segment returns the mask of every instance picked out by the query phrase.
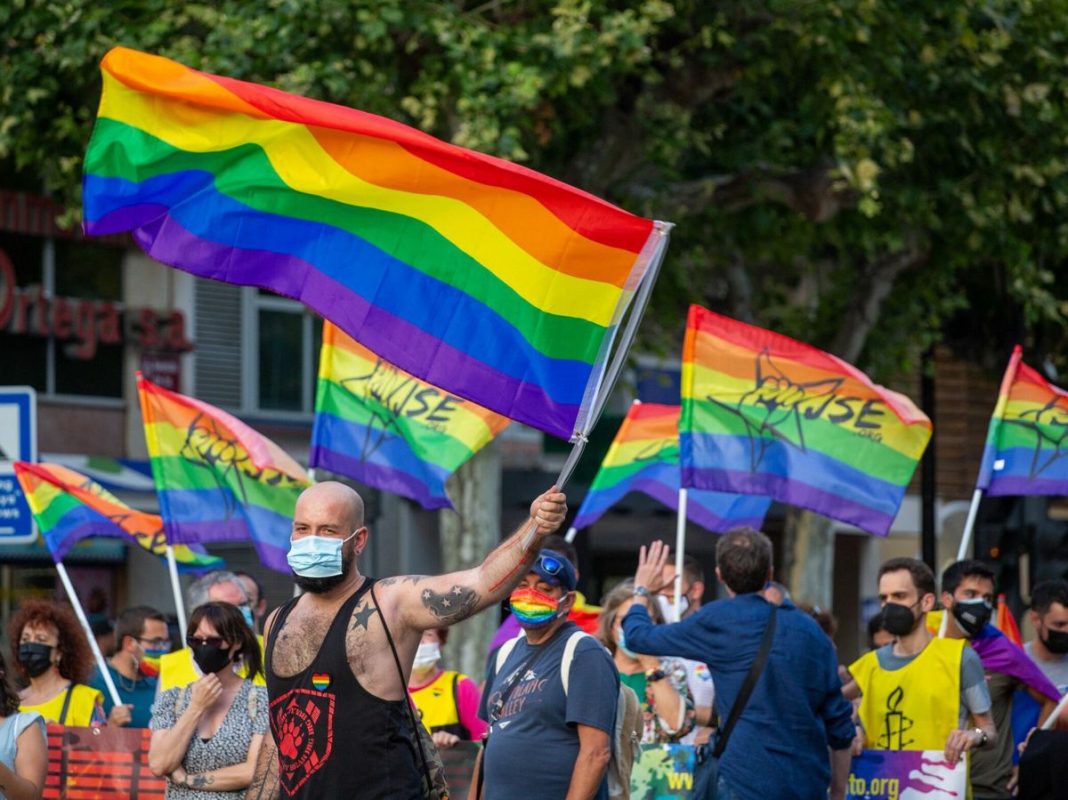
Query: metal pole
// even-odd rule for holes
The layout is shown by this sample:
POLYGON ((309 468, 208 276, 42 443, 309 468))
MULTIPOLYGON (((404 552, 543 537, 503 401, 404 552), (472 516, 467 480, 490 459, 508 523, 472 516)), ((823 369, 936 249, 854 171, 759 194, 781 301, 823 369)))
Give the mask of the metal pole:
POLYGON ((115 706, 123 705, 105 659, 101 651, 79 600, 63 563, 58 561, 55 566, 76 615, 86 634, 93 654, 109 694, 115 706))
POLYGON ((169 543, 166 547, 166 557, 175 606, 177 619, 179 628, 179 641, 185 642, 187 623, 175 556, 173 546, 169 543))
POLYGON ((674 581, 674 605, 676 621, 681 620, 681 590, 685 547, 688 493, 686 488, 680 488, 678 498, 678 504, 676 538, 675 565, 676 569, 674 581))

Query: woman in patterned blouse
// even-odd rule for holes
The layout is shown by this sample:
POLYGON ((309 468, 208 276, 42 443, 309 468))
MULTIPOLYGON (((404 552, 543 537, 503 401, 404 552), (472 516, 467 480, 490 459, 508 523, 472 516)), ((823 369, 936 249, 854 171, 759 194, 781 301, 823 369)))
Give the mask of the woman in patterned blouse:
POLYGON ((251 781, 258 754, 268 727, 268 701, 265 687, 253 685, 253 678, 262 672, 262 656, 255 635, 236 606, 221 602, 208 602, 195 609, 190 620, 187 641, 202 677, 189 686, 173 688, 161 693, 153 710, 149 765, 154 774, 168 777, 167 800, 217 800, 242 798, 251 781), (237 670, 243 666, 246 677, 242 679, 237 670))

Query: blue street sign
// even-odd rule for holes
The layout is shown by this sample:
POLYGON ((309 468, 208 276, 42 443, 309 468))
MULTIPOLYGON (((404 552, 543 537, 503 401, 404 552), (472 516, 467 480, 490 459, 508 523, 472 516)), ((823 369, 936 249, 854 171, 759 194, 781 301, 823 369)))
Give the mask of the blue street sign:
POLYGON ((36 391, 30 387, 20 386, 0 386, 0 545, 29 543, 36 539, 37 533, 31 511, 14 473, 13 462, 17 460, 35 462, 37 458, 36 391))

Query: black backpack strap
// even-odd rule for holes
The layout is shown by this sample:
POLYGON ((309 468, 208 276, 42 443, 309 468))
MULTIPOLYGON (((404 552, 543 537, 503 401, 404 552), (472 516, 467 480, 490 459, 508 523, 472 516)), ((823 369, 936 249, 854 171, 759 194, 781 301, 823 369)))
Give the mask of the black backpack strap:
POLYGON ((374 582, 372 578, 370 592, 373 603, 378 610, 379 617, 393 656, 403 694, 403 703, 407 711, 409 719, 412 725, 412 732, 422 763, 426 784, 427 795, 430 796, 434 790, 434 784, 427 756, 423 746, 421 735, 419 728, 421 724, 416 718, 412 706, 412 701, 408 691, 407 683, 394 641, 385 619, 384 613, 381 606, 378 602, 374 589, 374 582))
POLYGON ((73 683, 67 687, 58 721, 58 724, 63 725, 65 724, 72 698, 74 687, 73 683))
POLYGON ((765 665, 771 649, 777 618, 777 606, 772 605, 759 650, 725 724, 718 737, 713 753, 714 758, 719 758, 724 751, 732 731, 745 708, 765 665))

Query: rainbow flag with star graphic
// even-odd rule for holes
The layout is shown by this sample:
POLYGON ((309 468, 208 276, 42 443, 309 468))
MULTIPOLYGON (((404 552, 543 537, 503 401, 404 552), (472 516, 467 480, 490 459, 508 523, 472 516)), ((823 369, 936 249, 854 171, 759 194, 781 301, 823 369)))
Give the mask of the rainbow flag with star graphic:
POLYGON ((329 322, 324 322, 309 466, 325 468, 375 487, 414 500, 429 509, 453 507, 444 488, 448 477, 508 425, 508 419, 428 384, 380 358, 329 322))
POLYGON ((264 566, 289 574, 287 559, 294 510, 298 495, 310 484, 302 467, 277 445, 231 415, 204 402, 167 390, 138 375, 138 389, 152 471, 167 536, 171 541, 184 544, 227 541, 248 541, 253 543, 264 566))
MULTIPOLYGON (((90 537, 122 538, 164 559, 168 542, 161 517, 131 508, 90 478, 63 465, 44 463, 36 464, 17 461, 14 465, 15 472, 45 543, 56 562, 61 562, 77 542, 90 537)), ((209 555, 200 546, 174 545, 174 556, 180 570, 196 572, 219 568, 225 564, 221 558, 209 555)))
MULTIPOLYGON (((573 527, 579 529, 592 525, 612 506, 631 492, 641 492, 677 511, 681 477, 678 428, 681 406, 635 402, 628 411, 577 513, 573 527)), ((760 528, 771 502, 767 497, 691 490, 687 498, 687 518, 710 531, 722 533, 741 526, 760 528)))
POLYGON ((665 251, 670 225, 641 218, 570 186, 509 162, 458 147, 387 118, 192 69, 168 59, 120 47, 109 51, 101 63, 103 87, 98 115, 84 161, 84 230, 92 236, 128 232, 153 259, 199 276, 259 288, 300 300, 391 363, 425 381, 503 415, 565 439, 590 427, 606 362, 620 323, 636 292, 665 251))
POLYGON ((977 484, 977 488, 992 496, 1011 495, 1068 495, 1068 416, 1068 392, 1053 385, 1022 361, 1022 348, 1017 344, 1012 354, 1001 385, 997 402, 990 422, 977 484))
POLYGON ((863 372, 834 356, 786 336, 730 319, 695 305, 690 308, 683 351, 681 437, 682 485, 692 488, 763 495, 837 519, 879 535, 887 534, 900 506, 908 484, 931 435, 931 422, 907 397, 874 384, 863 372))

